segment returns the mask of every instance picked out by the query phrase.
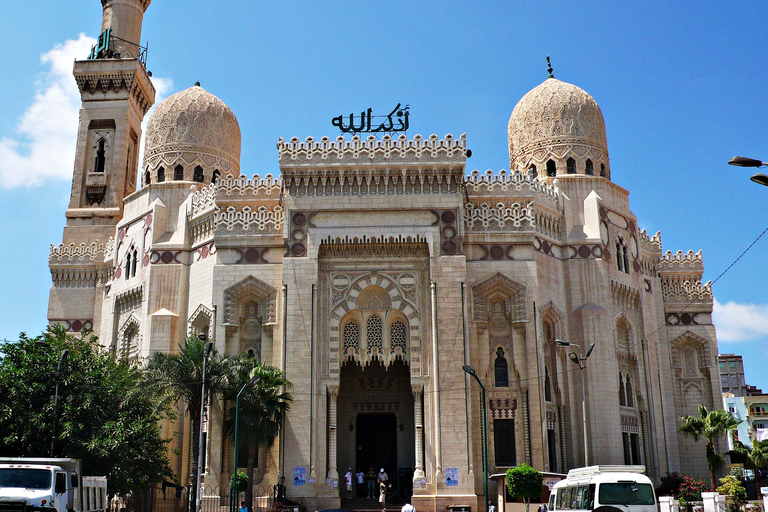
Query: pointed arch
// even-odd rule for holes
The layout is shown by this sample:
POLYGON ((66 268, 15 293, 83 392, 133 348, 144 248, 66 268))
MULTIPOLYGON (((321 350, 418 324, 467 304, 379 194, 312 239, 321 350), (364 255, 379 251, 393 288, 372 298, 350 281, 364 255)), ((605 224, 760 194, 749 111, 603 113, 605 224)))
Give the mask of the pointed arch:
POLYGON ((510 323, 527 322, 526 291, 526 286, 500 273, 496 273, 487 279, 477 284, 472 287, 473 297, 473 321, 487 323, 489 315, 488 305, 498 301, 503 302, 505 315, 510 323))
POLYGON ((141 343, 141 323, 139 318, 133 312, 129 316, 118 329, 118 334, 116 350, 116 356, 121 360, 132 363, 138 362, 138 356, 141 343))
POLYGON ((262 281, 253 276, 249 276, 224 290, 224 323, 230 325, 239 325, 240 309, 243 304, 251 298, 258 306, 258 317, 262 326, 271 325, 276 324, 276 315, 277 307, 276 303, 277 295, 277 289, 262 281))
POLYGON ((703 369, 711 366, 710 355, 710 341, 696 334, 689 330, 687 330, 671 340, 669 344, 671 352, 672 366, 678 369, 683 369, 683 354, 686 348, 691 348, 696 352, 698 369, 703 369))
POLYGON ((193 336, 203 334, 210 336, 212 322, 213 320, 213 310, 204 305, 200 304, 188 319, 188 335, 193 336))

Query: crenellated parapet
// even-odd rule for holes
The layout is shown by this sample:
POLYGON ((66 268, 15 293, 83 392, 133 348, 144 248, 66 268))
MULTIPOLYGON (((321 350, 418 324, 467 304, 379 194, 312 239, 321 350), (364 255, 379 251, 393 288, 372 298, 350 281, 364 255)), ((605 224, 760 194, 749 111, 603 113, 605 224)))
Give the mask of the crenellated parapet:
POLYGON ((302 143, 296 136, 287 143, 280 137, 277 146, 281 169, 285 167, 308 167, 312 166, 333 167, 356 167, 386 163, 390 165, 407 166, 424 163, 458 164, 463 166, 466 160, 466 133, 455 139, 450 133, 443 140, 434 134, 426 138, 416 134, 412 140, 403 134, 396 138, 386 135, 379 139, 372 135, 363 140, 357 135, 348 140, 341 135, 334 141, 327 137, 322 137, 319 142, 310 136, 302 143))
POLYGON ((686 253, 679 251, 675 253, 668 251, 659 259, 659 274, 661 278, 662 294, 666 303, 686 303, 703 302, 709 304, 713 301, 711 282, 702 284, 701 279, 704 270, 702 253, 690 251, 686 253))
POLYGON ((495 175, 492 170, 488 170, 481 174, 478 170, 473 170, 470 175, 465 177, 465 187, 470 199, 492 198, 531 197, 536 199, 536 201, 547 205, 554 209, 559 209, 560 191, 554 186, 533 177, 529 173, 524 173, 519 170, 510 171, 502 170, 495 175))
POLYGON ((270 206, 262 205, 255 208, 247 206, 239 209, 231 205, 216 212, 216 235, 282 235, 284 215, 283 207, 276 205, 270 206))
POLYGON ((247 178, 244 174, 237 177, 228 176, 224 177, 217 182, 218 201, 248 200, 269 201, 279 201, 282 189, 283 183, 280 177, 275 178, 272 174, 267 174, 262 179, 258 174, 254 174, 251 178, 247 178))
MULTIPOLYGON (((51 245, 49 256, 49 264, 80 264, 89 262, 98 263, 104 261, 105 249, 105 243, 94 242, 88 245, 84 243, 77 245, 73 243, 67 244, 60 244, 57 246, 51 245)), ((111 245, 112 238, 111 237, 107 245, 111 245)))
POLYGON ((660 264, 659 271, 665 274, 689 274, 698 276, 700 278, 703 274, 704 269, 703 262, 702 251, 695 253, 691 250, 686 253, 679 251, 675 253, 668 251, 660 257, 660 264))
POLYGON ((492 202, 470 202, 465 205, 465 227, 468 232, 495 232, 528 231, 532 230, 535 224, 535 220, 532 202, 492 202))

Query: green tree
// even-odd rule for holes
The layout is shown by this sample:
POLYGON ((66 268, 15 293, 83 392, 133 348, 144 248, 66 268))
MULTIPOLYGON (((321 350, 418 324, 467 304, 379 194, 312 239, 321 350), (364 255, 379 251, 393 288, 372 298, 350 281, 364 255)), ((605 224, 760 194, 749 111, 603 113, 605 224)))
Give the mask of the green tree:
POLYGON ((292 396, 288 391, 292 385, 278 368, 263 365, 253 358, 238 357, 233 359, 234 378, 232 379, 226 395, 232 402, 225 425, 225 430, 229 435, 234 436, 236 411, 234 406, 236 395, 253 376, 258 376, 259 380, 244 391, 240 401, 240 409, 239 446, 235 448, 246 452, 246 460, 237 462, 246 464, 248 481, 245 500, 250 510, 253 499, 252 493, 253 485, 253 472, 259 448, 267 449, 272 446, 283 424, 285 415, 290 409, 292 396))
MULTIPOLYGON (((190 419, 191 434, 189 449, 190 459, 190 473, 189 480, 192 491, 189 501, 192 508, 196 501, 198 488, 197 481, 199 454, 199 441, 201 418, 200 413, 203 400, 202 392, 203 366, 206 342, 195 336, 186 339, 183 345, 179 345, 179 352, 175 354, 155 352, 151 355, 147 363, 147 387, 158 390, 165 398, 165 403, 172 403, 176 406, 183 406, 190 419)), ((225 390, 227 378, 229 374, 229 362, 214 350, 208 356, 206 364, 206 393, 209 398, 219 395, 225 390)))
POLYGON ((760 473, 761 469, 768 468, 768 440, 758 441, 753 441, 751 448, 736 440, 734 443, 734 449, 728 452, 731 456, 735 455, 744 460, 746 467, 755 471, 755 478, 757 490, 761 488, 762 484, 760 473))
POLYGON ((740 509, 740 502, 747 499, 747 494, 746 490, 738 479, 733 476, 729 475, 720 479, 721 486, 717 488, 717 492, 728 497, 726 498, 727 508, 729 512, 738 512, 740 509))
POLYGON ((161 438, 159 423, 172 412, 160 404, 156 396, 140 388, 143 377, 142 369, 120 363, 98 344, 96 337, 68 335, 60 326, 54 326, 39 336, 31 338, 22 333, 19 341, 5 344, 0 369, 0 448, 0 456, 29 457, 48 457, 54 430, 54 394, 58 380, 59 394, 56 406, 55 455, 82 459, 86 474, 107 476, 110 494, 124 496, 138 492, 172 474, 166 456, 166 440, 161 438), (61 371, 58 377, 56 371, 63 350, 68 350, 67 357, 61 360, 61 371))
POLYGON ((726 411, 721 409, 710 411, 703 405, 698 406, 700 417, 692 416, 684 416, 680 418, 681 425, 678 430, 685 435, 690 436, 696 441, 701 437, 707 440, 706 453, 706 458, 709 470, 711 487, 714 489, 716 485, 715 471, 723 465, 723 459, 718 450, 718 440, 742 422, 726 411))
POLYGON ((506 474, 507 488, 510 495, 514 498, 522 498, 526 507, 526 512, 528 512, 531 499, 540 499, 542 492, 543 477, 541 473, 534 468, 524 463, 512 468, 508 469, 506 474))

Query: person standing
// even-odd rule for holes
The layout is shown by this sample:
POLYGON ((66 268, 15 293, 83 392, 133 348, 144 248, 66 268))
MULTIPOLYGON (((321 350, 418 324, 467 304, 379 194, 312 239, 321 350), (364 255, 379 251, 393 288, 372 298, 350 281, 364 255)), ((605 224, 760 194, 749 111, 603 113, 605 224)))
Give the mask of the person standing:
POLYGON ((356 498, 364 498, 364 488, 365 474, 359 467, 356 476, 356 498))
POLYGON ((368 472, 366 476, 367 480, 367 498, 371 499, 376 498, 375 493, 376 495, 376 474, 373 467, 370 467, 368 472))
POLYGON ((489 501, 488 504, 488 512, 495 512, 495 506, 492 501, 489 501))
POLYGON ((416 512, 416 511, 415 507, 411 504, 411 498, 407 497, 404 505, 401 510, 401 512, 416 512))
POLYGON ((347 495, 347 499, 351 499, 352 495, 352 479, 353 475, 351 471, 351 468, 347 468, 349 469, 345 475, 346 487, 347 495))
POLYGON ((389 479, 388 476, 383 467, 382 467, 378 475, 378 479, 383 483, 386 485, 387 484, 389 479))

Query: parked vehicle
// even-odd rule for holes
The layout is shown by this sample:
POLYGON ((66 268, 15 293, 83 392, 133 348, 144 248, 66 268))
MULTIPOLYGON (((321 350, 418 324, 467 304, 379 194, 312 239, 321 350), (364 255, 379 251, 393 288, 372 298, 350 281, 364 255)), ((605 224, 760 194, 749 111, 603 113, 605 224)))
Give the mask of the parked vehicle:
POLYGON ((553 511, 567 510, 572 511, 591 511, 603 507, 612 507, 623 512, 657 512, 657 502, 652 482, 645 474, 645 466, 639 465, 630 466, 608 465, 571 469, 567 477, 553 486, 549 496, 548 510, 553 511))
POLYGON ((79 459, 61 458, 0 458, 0 512, 29 512, 33 511, 56 512, 99 512, 107 510, 107 483, 105 476, 82 477, 82 464, 79 459))

